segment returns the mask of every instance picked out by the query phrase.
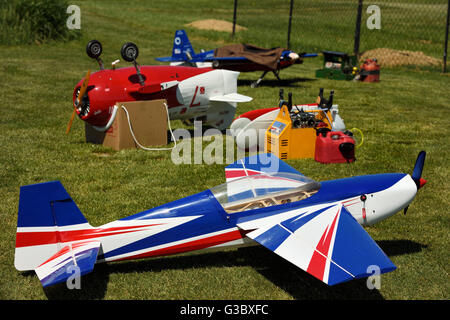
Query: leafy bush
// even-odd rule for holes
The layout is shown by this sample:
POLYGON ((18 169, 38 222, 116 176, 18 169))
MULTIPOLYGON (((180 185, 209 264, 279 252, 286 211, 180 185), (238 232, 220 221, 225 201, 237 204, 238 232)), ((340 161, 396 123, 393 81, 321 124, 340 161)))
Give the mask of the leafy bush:
POLYGON ((4 45, 34 43, 41 43, 49 39, 58 40, 69 40, 79 36, 80 32, 76 30, 69 30, 66 25, 66 21, 68 17, 67 11, 68 3, 64 0, 10 0, 0 2, 0 43, 4 45))

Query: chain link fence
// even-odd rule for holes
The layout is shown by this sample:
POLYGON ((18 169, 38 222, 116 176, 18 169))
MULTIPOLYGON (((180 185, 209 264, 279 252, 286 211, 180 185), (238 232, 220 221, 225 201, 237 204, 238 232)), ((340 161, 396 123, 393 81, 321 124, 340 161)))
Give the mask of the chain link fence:
POLYGON ((236 31, 233 37, 237 41, 253 43, 267 47, 283 46, 301 52, 320 52, 324 50, 345 52, 351 54, 357 53, 360 58, 376 58, 383 67, 416 66, 442 71, 444 67, 444 54, 446 46, 446 27, 448 23, 448 10, 449 0, 292 0, 234 0, 232 9, 237 8, 232 18, 228 15, 227 20, 233 19, 237 27, 244 27, 243 31, 236 31))
MULTIPOLYGON (((373 27, 369 19, 365 27, 363 18, 361 29, 360 47, 362 51, 362 56, 366 57, 371 55, 377 57, 381 64, 388 67, 406 65, 427 66, 438 70, 442 69, 445 39, 448 0, 430 0, 414 1, 410 0, 406 2, 392 1, 379 1, 377 5, 381 21, 378 29, 369 27, 373 27)), ((366 17, 377 13, 366 13, 366 17)))

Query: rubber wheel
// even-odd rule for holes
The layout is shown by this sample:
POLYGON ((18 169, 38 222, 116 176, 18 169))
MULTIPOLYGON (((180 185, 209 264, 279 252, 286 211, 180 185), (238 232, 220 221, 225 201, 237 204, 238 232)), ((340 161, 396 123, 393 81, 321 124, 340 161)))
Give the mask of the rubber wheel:
POLYGON ((123 45, 121 49, 121 55, 124 60, 128 62, 131 62, 137 59, 139 52, 137 45, 131 42, 128 42, 123 45))
POLYGON ((96 40, 93 40, 89 41, 86 47, 86 51, 88 56, 94 59, 98 58, 101 55, 102 51, 102 46, 100 42, 96 40))

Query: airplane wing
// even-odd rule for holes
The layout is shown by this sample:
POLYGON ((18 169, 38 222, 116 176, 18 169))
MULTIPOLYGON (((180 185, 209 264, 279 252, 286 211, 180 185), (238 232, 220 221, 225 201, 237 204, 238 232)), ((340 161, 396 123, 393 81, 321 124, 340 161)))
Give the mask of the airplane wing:
POLYGON ((356 278, 367 277, 374 274, 374 270, 380 274, 394 270, 395 266, 376 243, 361 226, 341 204, 335 204, 313 210, 303 209, 297 209, 275 215, 267 216, 256 220, 249 217, 239 220, 237 226, 246 231, 252 231, 245 235, 254 240, 328 285, 333 285, 356 278))
POLYGON ((75 272, 79 271, 79 276, 89 273, 93 270, 101 243, 98 241, 88 241, 64 246, 61 250, 37 267, 35 271, 39 279, 44 287, 65 281, 70 277, 74 276, 75 272))
MULTIPOLYGON (((249 61, 249 59, 245 57, 241 56, 236 56, 238 57, 207 57, 199 59, 193 59, 192 62, 196 62, 201 61, 206 62, 221 61, 226 62, 241 61, 241 62, 245 61, 249 61)), ((319 55, 316 53, 302 53, 298 55, 302 58, 309 58, 316 57, 319 55)), ((162 61, 176 61, 174 60, 167 60, 167 58, 172 58, 170 57, 164 57, 160 58, 157 58, 157 60, 162 61)), ((292 52, 290 51, 285 51, 288 52, 292 52)))
POLYGON ((319 55, 316 53, 303 53, 299 55, 301 56, 299 57, 305 58, 316 57, 319 55))
POLYGON ((231 94, 227 94, 218 96, 214 96, 209 98, 210 101, 227 102, 237 102, 235 103, 242 102, 248 102, 252 100, 252 98, 247 96, 236 93, 229 93, 231 94))
POLYGON ((206 57, 201 60, 203 61, 210 61, 208 62, 217 61, 248 61, 248 59, 244 57, 206 57))

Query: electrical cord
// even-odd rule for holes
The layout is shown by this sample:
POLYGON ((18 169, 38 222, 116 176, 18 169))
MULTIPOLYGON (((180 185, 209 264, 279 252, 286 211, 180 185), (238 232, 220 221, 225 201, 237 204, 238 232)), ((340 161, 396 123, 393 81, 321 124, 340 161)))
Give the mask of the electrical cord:
POLYGON ((146 147, 139 143, 132 129, 132 127, 128 111, 122 104, 121 108, 125 111, 129 126, 130 132, 132 136, 134 141, 141 149, 149 151, 166 151, 173 150, 176 146, 176 140, 171 127, 170 122, 168 107, 166 103, 164 101, 164 104, 166 108, 168 125, 170 133, 174 142, 175 143, 173 147, 169 148, 152 148, 146 147))
POLYGON ((352 131, 350 132, 354 131, 354 130, 359 132, 361 136, 361 141, 357 146, 356 144, 355 148, 358 148, 363 144, 364 140, 363 132, 359 129, 355 127, 355 128, 350 129, 349 131, 352 131))

